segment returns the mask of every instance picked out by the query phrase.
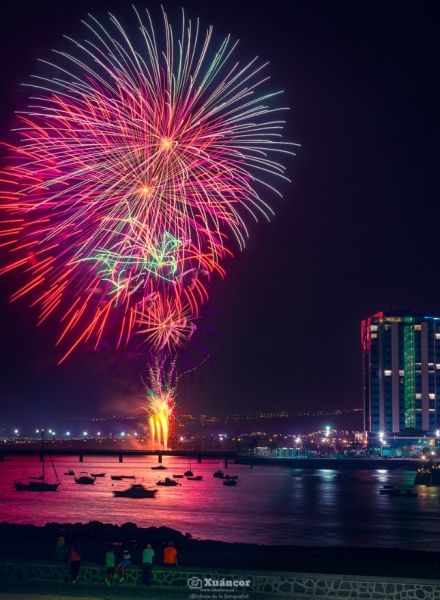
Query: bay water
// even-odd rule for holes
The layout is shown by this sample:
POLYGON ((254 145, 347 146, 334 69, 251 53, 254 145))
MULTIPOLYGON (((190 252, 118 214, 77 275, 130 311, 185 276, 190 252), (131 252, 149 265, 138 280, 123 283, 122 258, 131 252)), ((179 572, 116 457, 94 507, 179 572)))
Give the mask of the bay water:
MULTIPOLYGON (((9 457, 0 464, 0 522, 41 525, 48 523, 85 523, 92 521, 121 525, 127 522, 136 523, 139 527, 166 526, 200 539, 275 545, 382 547, 437 551, 440 534, 440 487, 413 486, 414 472, 377 470, 373 471, 351 471, 353 478, 335 478, 335 470, 294 470, 278 466, 249 466, 230 463, 227 471, 221 461, 204 459, 202 464, 179 457, 164 457, 165 471, 152 470, 158 464, 155 457, 124 458, 124 463, 119 463, 116 457, 85 457, 81 464, 76 457, 55 457, 54 463, 61 482, 57 492, 18 492, 13 487, 14 480, 38 475, 41 467, 38 457, 9 457), (158 490, 155 499, 115 498, 111 492, 127 488, 133 481, 158 490), (175 474, 182 474, 191 467, 194 474, 204 476, 202 481, 177 480, 182 484, 175 487, 158 487, 155 482, 175 474), (378 492, 386 484, 401 489, 416 489, 419 495, 413 498, 389 497, 378 492), (94 485, 78 485, 72 476, 64 475, 71 469, 76 475, 106 472, 105 476, 96 479, 94 485), (212 476, 218 468, 238 477, 238 485, 234 487, 223 486, 222 480, 212 476), (136 480, 112 481, 111 475, 134 475, 136 480)), ((50 463, 45 464, 50 476, 50 463)))

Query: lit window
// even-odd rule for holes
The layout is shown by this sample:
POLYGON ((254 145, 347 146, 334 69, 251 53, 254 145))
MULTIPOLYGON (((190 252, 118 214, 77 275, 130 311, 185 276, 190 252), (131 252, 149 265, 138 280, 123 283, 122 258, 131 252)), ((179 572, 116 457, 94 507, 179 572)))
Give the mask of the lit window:
POLYGON ((421 331, 421 325, 414 325, 414 330, 421 331))
POLYGON ((433 399, 431 400, 435 399, 435 395, 434 393, 430 393, 429 395, 429 399, 433 399))
POLYGON ((371 333, 371 338, 377 338, 377 333, 371 333))
POLYGON ((405 375, 405 371, 403 370, 399 370, 399 376, 403 377, 405 375))
POLYGON ((370 331, 376 331, 378 330, 378 326, 376 325, 371 325, 370 327, 370 331))
POLYGON ((440 339, 440 333, 436 333, 435 335, 436 339, 440 339))
POLYGON ((392 375, 392 371, 390 370, 385 370, 384 373, 385 376, 390 376, 392 375))
POLYGON ((422 394, 420 393, 416 393, 415 396, 416 399, 420 399, 422 398, 422 394))
POLYGON ((437 364, 435 365, 437 370, 440 370, 440 364, 437 364))

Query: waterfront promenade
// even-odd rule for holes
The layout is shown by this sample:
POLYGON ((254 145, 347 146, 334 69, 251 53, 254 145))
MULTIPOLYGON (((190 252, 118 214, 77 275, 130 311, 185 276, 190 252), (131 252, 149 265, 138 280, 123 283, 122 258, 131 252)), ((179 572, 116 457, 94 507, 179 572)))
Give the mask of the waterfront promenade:
POLYGON ((418 597, 427 600, 438 600, 440 593, 440 581, 389 577, 294 573, 260 572, 250 571, 183 569, 170 570, 154 569, 153 586, 144 589, 140 584, 140 568, 131 569, 127 583, 105 586, 105 567, 91 565, 82 570, 79 581, 75 585, 70 582, 68 565, 61 565, 0 561, 0 600, 55 600, 79 598, 94 600, 131 600, 171 598, 175 600, 219 599, 242 600, 307 599, 312 600, 330 597, 334 600, 413 600, 418 597), (207 581, 226 581, 239 581, 248 588, 206 586, 207 581), (195 579, 201 586, 192 586, 195 579))

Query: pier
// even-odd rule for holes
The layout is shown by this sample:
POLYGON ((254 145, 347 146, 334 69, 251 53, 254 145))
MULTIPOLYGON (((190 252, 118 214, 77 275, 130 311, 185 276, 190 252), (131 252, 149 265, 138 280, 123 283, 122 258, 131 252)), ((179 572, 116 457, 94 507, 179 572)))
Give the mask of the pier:
POLYGON ((119 463, 124 462, 124 457, 127 459, 140 456, 155 456, 159 464, 163 463, 163 458, 168 456, 177 457, 182 457, 196 460, 198 464, 202 463, 203 459, 216 459, 223 460, 226 468, 228 465, 228 460, 238 458, 238 453, 230 451, 209 451, 187 450, 151 450, 117 449, 89 448, 85 449, 71 448, 50 448, 43 451, 39 448, 35 447, 18 447, 18 445, 11 445, 8 447, 2 447, 0 451, 0 463, 13 456, 39 456, 42 462, 45 456, 78 456, 79 462, 83 462, 85 456, 113 456, 117 457, 119 463))

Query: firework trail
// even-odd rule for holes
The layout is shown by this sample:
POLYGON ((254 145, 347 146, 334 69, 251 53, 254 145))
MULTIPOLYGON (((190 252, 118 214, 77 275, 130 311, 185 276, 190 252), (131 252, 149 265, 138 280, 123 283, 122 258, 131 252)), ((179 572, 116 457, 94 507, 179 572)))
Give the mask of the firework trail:
POLYGON ((143 380, 143 385, 146 391, 147 403, 146 407, 141 407, 147 411, 153 448, 154 449, 155 440, 166 449, 168 444, 169 425, 174 416, 176 405, 177 382, 176 371, 176 357, 170 358, 168 354, 161 357, 157 356, 153 360, 148 373, 148 381, 143 380))
POLYGON ((213 274, 225 276, 221 263, 235 239, 242 248, 247 234, 246 220, 273 212, 259 194, 262 189, 272 189, 272 176, 284 177, 284 169, 274 158, 277 153, 290 153, 289 145, 281 140, 283 122, 272 115, 281 109, 268 108, 272 95, 258 92, 265 79, 257 59, 243 66, 233 59, 236 46, 229 37, 213 50, 211 27, 204 33, 183 15, 179 40, 175 40, 168 19, 164 13, 164 46, 160 49, 149 13, 144 21, 136 12, 141 43, 135 46, 113 15, 108 30, 92 17, 85 23, 90 37, 82 43, 71 40, 74 52, 57 52, 56 64, 49 63, 52 77, 35 77, 32 102, 20 116, 21 144, 9 147, 12 166, 3 170, 1 199, 6 213, 2 226, 2 247, 10 252, 9 264, 1 271, 20 270, 26 282, 12 297, 13 301, 27 294, 40 309, 39 324, 55 312, 63 324, 58 342, 67 348, 60 362, 82 341, 92 341, 97 348, 103 337, 117 339, 116 345, 125 344, 140 334, 153 353, 167 348, 170 352, 192 336, 200 306, 208 300, 207 284, 213 274))

